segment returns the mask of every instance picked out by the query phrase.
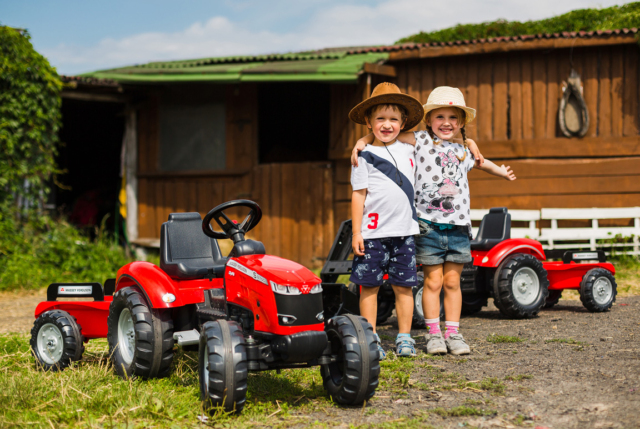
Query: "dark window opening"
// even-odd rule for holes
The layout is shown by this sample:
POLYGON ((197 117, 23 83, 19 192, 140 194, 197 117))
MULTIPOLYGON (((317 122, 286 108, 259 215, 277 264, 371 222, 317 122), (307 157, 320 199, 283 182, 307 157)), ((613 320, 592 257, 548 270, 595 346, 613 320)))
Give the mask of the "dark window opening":
POLYGON ((159 115, 160 128, 159 149, 160 154, 159 161, 160 171, 168 172, 177 171, 201 171, 224 170, 226 166, 226 153, 225 106, 224 93, 219 86, 183 85, 177 85, 166 88, 162 96, 159 115))
POLYGON ((330 86, 326 84, 304 83, 275 83, 260 85, 258 89, 258 117, 259 163, 265 163, 324 161, 328 159, 330 124, 330 86))
POLYGON ((121 186, 120 169, 120 161, 124 127, 123 104, 115 103, 80 101, 64 99, 62 106, 62 127, 59 135, 61 143, 58 156, 58 167, 66 171, 56 179, 64 187, 53 186, 50 201, 60 213, 66 215, 73 224, 82 227, 92 227, 99 224, 106 217, 107 230, 114 231, 114 221, 117 208, 117 198, 121 186))

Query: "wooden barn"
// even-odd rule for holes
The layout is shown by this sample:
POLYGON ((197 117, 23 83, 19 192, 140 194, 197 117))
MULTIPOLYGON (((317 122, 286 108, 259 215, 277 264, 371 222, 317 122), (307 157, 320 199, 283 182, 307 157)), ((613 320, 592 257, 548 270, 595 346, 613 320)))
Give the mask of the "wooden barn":
POLYGON ((445 85, 461 88, 469 105, 478 109, 477 120, 470 124, 468 135, 476 140, 486 158, 511 165, 519 179, 509 183, 477 171, 471 173, 472 208, 506 206, 512 209, 536 209, 552 207, 631 207, 640 203, 639 81, 637 30, 624 30, 513 37, 439 44, 413 44, 378 47, 331 49, 306 53, 154 63, 92 73, 76 80, 85 84, 65 91, 64 98, 99 103, 108 82, 116 82, 111 101, 121 103, 124 114, 124 167, 127 190, 127 229, 130 240, 141 245, 156 246, 161 224, 172 211, 205 211, 226 200, 245 198, 257 201, 264 210, 264 219, 252 236, 264 242, 269 252, 312 266, 321 265, 329 250, 337 225, 349 217, 349 154, 357 138, 365 133, 364 127, 349 122, 347 112, 369 94, 375 83, 393 80, 406 92, 425 102, 432 88, 445 85), (558 124, 558 108, 564 84, 573 69, 580 75, 590 123, 584 137, 564 137, 558 124))

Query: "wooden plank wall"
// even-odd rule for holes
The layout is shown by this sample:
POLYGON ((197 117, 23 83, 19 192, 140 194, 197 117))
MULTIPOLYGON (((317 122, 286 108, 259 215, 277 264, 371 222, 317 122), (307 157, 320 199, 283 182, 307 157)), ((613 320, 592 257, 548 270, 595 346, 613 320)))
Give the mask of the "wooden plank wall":
MULTIPOLYGON (((322 266, 332 244, 334 232, 333 199, 333 174, 331 163, 311 163, 269 164, 257 166, 251 171, 241 176, 191 177, 156 177, 140 179, 139 198, 139 227, 143 238, 159 238, 160 225, 167 220, 170 213, 197 211, 203 216, 210 210, 221 203, 236 199, 249 199, 258 203, 263 211, 263 217, 260 223, 247 237, 264 242, 268 253, 290 259, 312 268, 322 266)), ((227 215, 241 222, 248 210, 228 210, 227 215)))
MULTIPOLYGON (((257 165, 257 87, 253 85, 229 85, 226 90, 226 106, 227 169, 220 172, 160 172, 158 167, 159 127, 158 121, 159 97, 150 97, 138 112, 139 161, 138 166, 138 221, 139 237, 143 239, 159 238, 160 227, 172 212, 197 211, 203 216, 214 207, 229 200, 248 199, 256 201, 263 209, 263 218, 259 226, 250 233, 249 237, 263 241, 269 253, 287 258, 311 267, 320 267, 331 247, 334 232, 333 197, 333 169, 330 163, 309 163, 257 165)), ((233 219, 241 220, 247 214, 247 210, 231 210, 226 213, 233 219)))
MULTIPOLYGON (((512 167, 518 178, 515 182, 508 182, 477 170, 470 172, 472 208, 488 208, 496 206, 506 206, 512 209, 538 209, 546 207, 614 207, 637 206, 640 202, 640 163, 638 59, 639 47, 635 44, 625 45, 539 51, 529 51, 410 60, 393 62, 398 74, 396 82, 402 90, 425 102, 433 88, 444 85, 458 87, 463 91, 468 105, 478 109, 477 119, 468 126, 468 136, 476 140, 484 156, 500 164, 504 163, 512 167), (571 58, 575 69, 581 76, 584 88, 584 97, 589 109, 590 125, 585 138, 567 138, 561 135, 557 122, 558 107, 563 85, 571 70, 571 58)), ((346 149, 342 160, 336 164, 336 218, 348 216, 347 197, 350 192, 346 149)), ((346 146, 351 148, 358 137, 354 137, 346 146)))

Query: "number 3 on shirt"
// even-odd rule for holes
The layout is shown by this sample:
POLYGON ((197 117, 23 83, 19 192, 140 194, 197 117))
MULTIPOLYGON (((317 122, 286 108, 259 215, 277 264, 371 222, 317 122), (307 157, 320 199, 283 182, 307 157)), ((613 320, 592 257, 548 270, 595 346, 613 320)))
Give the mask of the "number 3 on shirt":
POLYGON ((370 222, 367 226, 368 229, 376 229, 378 225, 378 219, 379 217, 377 213, 372 213, 368 215, 369 220, 370 218, 370 222))

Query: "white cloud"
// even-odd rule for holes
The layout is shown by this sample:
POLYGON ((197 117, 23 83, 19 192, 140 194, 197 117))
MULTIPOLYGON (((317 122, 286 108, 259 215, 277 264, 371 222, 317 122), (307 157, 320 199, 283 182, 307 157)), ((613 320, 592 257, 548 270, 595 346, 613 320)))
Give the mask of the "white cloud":
MULTIPOLYGON (((58 69, 60 73, 71 74, 103 68, 108 68, 159 60, 183 59, 231 55, 246 55, 314 49, 325 47, 382 44, 390 44, 402 37, 419 32, 444 28, 460 23, 479 22, 501 18, 512 20, 528 20, 545 18, 577 8, 610 6, 619 2, 608 0, 598 2, 571 0, 560 2, 553 0, 493 0, 458 2, 447 2, 427 0, 388 0, 375 5, 363 5, 334 3, 320 8, 308 21, 300 23, 295 29, 288 32, 278 32, 276 28, 268 31, 254 31, 249 23, 234 22, 223 16, 215 16, 203 22, 197 22, 182 31, 171 33, 155 32, 138 34, 118 39, 108 38, 93 46, 63 45, 42 51, 58 69)), ((287 10, 283 7, 282 14, 287 14, 287 10)))

